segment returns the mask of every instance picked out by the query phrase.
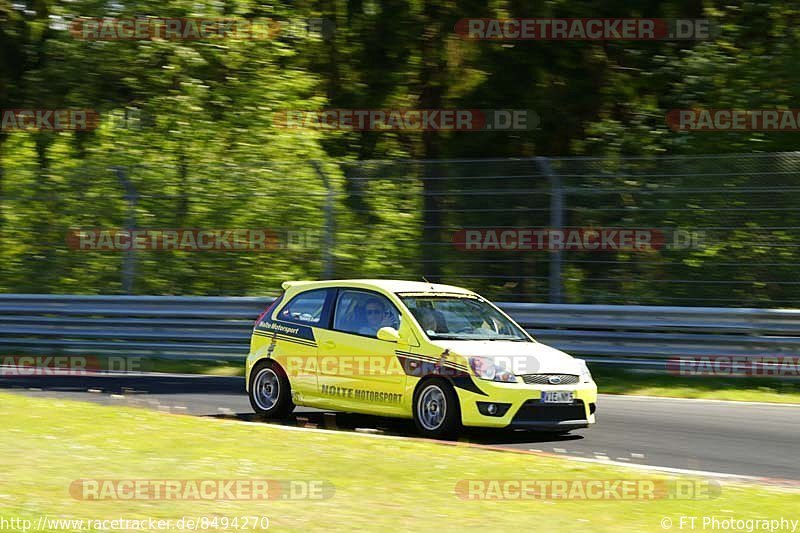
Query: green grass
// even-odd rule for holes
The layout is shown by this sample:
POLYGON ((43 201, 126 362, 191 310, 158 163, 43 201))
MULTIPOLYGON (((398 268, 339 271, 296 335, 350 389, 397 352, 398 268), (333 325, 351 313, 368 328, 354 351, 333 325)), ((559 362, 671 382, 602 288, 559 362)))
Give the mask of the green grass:
POLYGON ((749 377, 727 378, 700 376, 678 376, 665 373, 620 370, 606 365, 590 365, 593 376, 601 393, 614 394, 629 394, 688 398, 785 403, 800 403, 800 380, 792 379, 781 380, 762 377, 749 377))
POLYGON ((659 523, 665 516, 677 521, 680 515, 770 519, 797 516, 798 489, 723 483, 720 496, 711 500, 591 501, 580 500, 470 501, 457 498, 454 486, 461 479, 663 479, 663 475, 550 457, 501 452, 461 445, 448 445, 422 440, 365 437, 355 434, 293 430, 275 426, 174 415, 133 408, 104 407, 92 404, 0 394, 0 412, 3 428, 0 439, 0 517, 30 519, 36 524, 39 516, 92 519, 149 517, 175 520, 184 516, 268 516, 273 530, 321 531, 325 530, 518 531, 542 528, 551 531, 663 531, 659 523), (336 493, 330 499, 295 501, 82 501, 71 498, 67 488, 76 479, 251 479, 320 480, 333 484, 336 493))
POLYGON ((244 356, 241 360, 180 360, 149 358, 141 360, 140 370, 147 372, 154 372, 188 374, 199 374, 229 376, 245 376, 244 356))

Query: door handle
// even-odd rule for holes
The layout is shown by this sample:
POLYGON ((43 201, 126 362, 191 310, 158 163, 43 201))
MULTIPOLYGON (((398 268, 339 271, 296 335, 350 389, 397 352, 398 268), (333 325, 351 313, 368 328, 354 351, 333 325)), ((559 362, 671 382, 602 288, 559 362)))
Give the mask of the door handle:
POLYGON ((335 342, 330 340, 327 340, 322 343, 323 347, 328 349, 332 349, 336 347, 336 343, 335 342))

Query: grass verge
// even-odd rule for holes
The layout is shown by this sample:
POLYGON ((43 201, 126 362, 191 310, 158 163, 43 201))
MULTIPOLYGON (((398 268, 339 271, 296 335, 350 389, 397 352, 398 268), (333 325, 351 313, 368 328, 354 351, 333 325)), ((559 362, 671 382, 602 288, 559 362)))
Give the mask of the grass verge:
POLYGON ((146 372, 153 372, 187 374, 198 374, 228 376, 245 376, 244 356, 240 361, 222 360, 174 360, 168 359, 146 358, 141 360, 140 370, 146 372))
POLYGON ((800 381, 791 379, 772 379, 765 377, 737 377, 733 378, 698 376, 679 376, 663 373, 636 371, 627 371, 604 365, 589 365, 600 392, 608 394, 628 394, 670 397, 782 403, 800 403, 800 381))
MULTIPOLYGON (((739 377, 733 378, 698 376, 678 376, 662 372, 636 370, 623 370, 614 366, 591 363, 590 367, 601 393, 614 394, 630 394, 671 397, 785 403, 800 403, 800 379, 775 379, 767 377, 739 377)), ((98 369, 128 370, 145 372, 231 376, 244 376, 244 359, 220 360, 194 360, 166 359, 154 357, 110 358, 92 355, 92 360, 98 369)))
MULTIPOLYGON (((608 365, 590 364, 591 370, 601 392, 609 394, 632 394, 671 397, 783 403, 800 403, 800 379, 774 379, 767 377, 737 377, 733 378, 698 376, 678 376, 662 372, 634 370, 624 370, 608 365)), ((196 361, 157 359, 141 359, 139 368, 144 371, 233 376, 244 376, 244 361, 200 360, 196 361)))
MULTIPOLYGON (((798 490, 739 483, 723 483, 720 495, 714 499, 599 500, 463 500, 456 496, 456 484, 463 479, 665 479, 662 475, 541 456, 506 453, 459 445, 451 446, 423 440, 372 438, 354 434, 300 431, 271 426, 171 415, 133 408, 113 408, 78 402, 46 400, 0 393, 0 414, 4 425, 0 439, 0 517, 31 520, 36 525, 40 517, 96 520, 153 518, 177 520, 184 517, 268 516, 271 529, 320 530, 517 531, 538 525, 550 531, 663 531, 661 521, 666 517, 676 522, 681 515, 763 519, 796 518, 798 490), (82 501, 70 496, 69 485, 77 479, 265 479, 326 481, 336 488, 330 499, 293 501, 146 501, 138 500, 82 501)), ((39 531, 68 531, 77 529, 44 528, 39 531)))

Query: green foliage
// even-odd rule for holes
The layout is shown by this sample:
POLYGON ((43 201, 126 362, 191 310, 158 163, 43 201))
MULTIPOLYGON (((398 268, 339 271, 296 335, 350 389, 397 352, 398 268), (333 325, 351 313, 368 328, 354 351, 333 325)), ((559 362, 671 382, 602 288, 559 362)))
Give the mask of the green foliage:
POLYGON ((394 2, 314 0, 293 3, 153 1, 111 4, 97 0, 0 2, 0 108, 91 108, 101 113, 101 127, 91 132, 0 132, 0 290, 7 292, 122 292, 124 253, 71 251, 64 241, 71 228, 124 228, 132 219, 141 228, 271 228, 325 236, 328 193, 336 220, 327 237, 334 245, 326 257, 327 242, 268 254, 137 252, 133 293, 256 294, 275 291, 281 279, 322 277, 333 262, 336 277, 433 277, 462 283, 498 297, 511 294, 526 300, 546 299, 550 257, 516 254, 470 262, 449 247, 450 230, 466 226, 547 226, 548 184, 535 165, 507 163, 507 180, 463 179, 499 174, 496 164, 356 163, 368 159, 428 159, 589 155, 607 158, 579 168, 568 162, 555 164, 575 188, 620 187, 628 192, 601 197, 567 196, 568 225, 675 227, 723 226, 730 228, 710 246, 681 255, 609 257, 626 265, 572 262, 565 266, 565 290, 570 302, 621 302, 627 293, 651 304, 714 300, 765 305, 795 300, 794 287, 769 282, 794 280, 791 265, 799 263, 793 242, 797 225, 794 194, 748 197, 706 192, 672 197, 641 193, 651 186, 697 188, 707 184, 706 173, 726 173, 713 186, 791 186, 795 158, 778 156, 767 170, 754 162, 739 172, 739 160, 685 166, 681 177, 658 177, 660 162, 628 163, 621 156, 794 151, 795 133, 676 133, 667 126, 665 115, 674 108, 792 108, 800 95, 797 9, 790 3, 739 5, 673 2, 394 2), (620 17, 711 18, 716 31, 709 41, 499 42, 463 40, 452 31, 459 18, 472 17, 620 17), (364 132, 282 128, 273 121, 275 112, 331 108, 416 108, 533 109, 540 115, 539 129, 513 132, 364 132), (264 41, 239 38, 197 40, 85 41, 67 31, 75 17, 228 17, 282 20, 287 31, 264 41), (127 203, 120 173, 135 186, 138 197, 134 208, 127 203), (777 249, 752 239, 761 231, 785 246, 777 249), (730 202, 738 208, 766 208, 759 215, 727 212, 730 202), (324 19, 325 32, 303 31, 310 19, 324 19), (744 265, 742 269, 717 268, 719 261, 744 265), (317 171, 311 161, 321 161, 328 184, 317 171), (681 286, 663 282, 678 279, 688 282, 681 286))

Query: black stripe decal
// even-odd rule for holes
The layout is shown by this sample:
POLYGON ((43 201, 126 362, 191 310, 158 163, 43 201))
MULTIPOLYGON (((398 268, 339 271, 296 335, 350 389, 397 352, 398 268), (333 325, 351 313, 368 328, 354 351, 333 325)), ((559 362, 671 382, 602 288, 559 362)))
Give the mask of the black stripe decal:
POLYGON ((317 347, 317 343, 312 341, 308 341, 294 337, 282 335, 276 335, 277 339, 304 345, 309 346, 317 347))
POLYGON ((443 366, 433 362, 419 358, 417 353, 414 358, 401 353, 396 354, 405 373, 409 375, 421 378, 430 375, 436 375, 449 379, 454 386, 483 396, 489 396, 479 388, 469 373, 460 368, 445 365, 443 366))
MULTIPOLYGON (((414 353, 397 350, 396 349, 395 353, 412 359, 419 359, 423 361, 438 364, 440 363, 440 359, 435 357, 421 354, 414 354, 414 353)), ((467 371, 469 370, 467 366, 463 364, 450 361, 445 361, 444 366, 455 368, 462 370, 467 371)))
POLYGON ((273 334, 267 334, 258 332, 254 332, 253 335, 254 335, 270 339, 275 339, 302 345, 310 347, 317 347, 316 343, 299 339, 294 337, 273 334))
POLYGON ((454 386, 483 396, 489 396, 479 388, 471 376, 467 374, 451 378, 451 380, 454 386))

